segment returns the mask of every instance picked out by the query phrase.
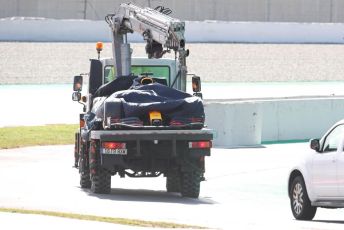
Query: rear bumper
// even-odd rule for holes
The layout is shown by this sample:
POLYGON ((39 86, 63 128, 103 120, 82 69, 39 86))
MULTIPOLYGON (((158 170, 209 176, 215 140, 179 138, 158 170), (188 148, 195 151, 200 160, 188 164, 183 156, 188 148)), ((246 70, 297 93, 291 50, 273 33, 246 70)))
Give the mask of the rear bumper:
POLYGON ((167 167, 167 164, 175 159, 198 158, 205 156, 210 156, 210 149, 190 149, 188 145, 189 141, 211 141, 213 137, 211 130, 205 129, 201 130, 137 130, 105 131, 91 131, 90 139, 100 141, 100 147, 102 142, 125 142, 128 150, 127 155, 120 155, 100 154, 101 166, 110 170, 118 167, 123 168, 152 170, 163 169, 167 167))
POLYGON ((116 140, 120 141, 121 140, 125 141, 126 140, 134 140, 138 139, 143 140, 172 140, 170 139, 181 140, 212 140, 213 136, 212 130, 208 129, 203 129, 199 130, 109 130, 91 131, 89 138, 103 141, 116 140))

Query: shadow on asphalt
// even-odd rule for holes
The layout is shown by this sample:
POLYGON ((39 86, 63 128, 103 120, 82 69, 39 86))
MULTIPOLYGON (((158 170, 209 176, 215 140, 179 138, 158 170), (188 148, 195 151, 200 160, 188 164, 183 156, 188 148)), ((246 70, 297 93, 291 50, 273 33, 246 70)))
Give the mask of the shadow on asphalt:
POLYGON ((217 149, 264 149, 267 147, 264 145, 253 145, 251 146, 234 146, 228 147, 220 146, 216 146, 217 149))
POLYGON ((344 224, 344 221, 334 220, 313 220, 312 222, 324 223, 333 224, 344 224))
POLYGON ((165 191, 161 191, 141 189, 132 189, 112 188, 110 194, 95 194, 88 190, 82 190, 90 196, 99 198, 100 199, 104 199, 116 201, 122 201, 145 202, 154 202, 173 203, 177 203, 191 205, 209 204, 209 205, 218 203, 209 198, 205 198, 201 197, 199 199, 187 198, 183 197, 178 193, 169 193, 165 191))

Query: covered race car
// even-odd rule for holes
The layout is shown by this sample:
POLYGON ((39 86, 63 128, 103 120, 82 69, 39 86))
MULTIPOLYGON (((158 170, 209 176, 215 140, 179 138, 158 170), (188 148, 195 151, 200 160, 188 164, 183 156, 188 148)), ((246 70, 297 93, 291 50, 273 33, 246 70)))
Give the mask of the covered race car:
POLYGON ((94 95, 93 106, 91 113, 87 115, 87 125, 89 130, 108 129, 202 129, 204 125, 204 109, 202 101, 199 97, 171 88, 163 84, 157 83, 153 78, 129 76, 130 77, 120 77, 100 88, 94 95))

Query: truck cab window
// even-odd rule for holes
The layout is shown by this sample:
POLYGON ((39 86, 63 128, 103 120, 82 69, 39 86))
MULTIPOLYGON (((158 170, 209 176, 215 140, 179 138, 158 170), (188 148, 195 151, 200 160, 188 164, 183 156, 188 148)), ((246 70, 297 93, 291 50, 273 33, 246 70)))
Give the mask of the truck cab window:
POLYGON ((136 65, 131 68, 133 74, 137 75, 141 75, 143 73, 151 73, 153 78, 164 79, 167 81, 167 85, 170 85, 170 70, 169 66, 140 66, 136 65))
POLYGON ((113 66, 105 66, 104 71, 104 84, 105 84, 114 80, 115 78, 115 70, 113 66))
MULTIPOLYGON (((131 72, 135 75, 140 75, 143 73, 151 73, 153 78, 161 79, 165 79, 167 83, 167 85, 170 85, 170 67, 168 66, 142 66, 136 65, 131 67, 131 72)), ((109 65, 104 67, 104 84, 110 82, 115 79, 115 67, 109 65)))

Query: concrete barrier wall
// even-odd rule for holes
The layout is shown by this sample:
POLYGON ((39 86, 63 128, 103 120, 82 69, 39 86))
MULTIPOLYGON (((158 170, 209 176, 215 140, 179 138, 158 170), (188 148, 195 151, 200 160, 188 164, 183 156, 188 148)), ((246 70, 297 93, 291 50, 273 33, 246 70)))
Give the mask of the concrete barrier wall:
MULTIPOLYGON (((246 21, 296 22, 344 22, 344 0, 186 0, 171 0, 167 1, 163 0, 130 0, 135 4, 154 7, 161 5, 171 8, 173 12, 172 16, 185 20, 197 21, 202 20, 246 21)), ((118 7, 122 2, 129 2, 125 0, 0 0, 0 18, 5 17, 21 16, 30 17, 41 17, 61 19, 83 19, 102 20, 106 14, 114 13, 118 7)))
POLYGON ((0 19, 0 41, 31 41, 54 42, 61 42, 66 41, 70 42, 105 41, 110 41, 111 34, 108 25, 103 21, 81 20, 59 20, 39 18, 8 18, 4 19, 0 19))
POLYGON ((262 137, 262 141, 300 140, 320 137, 337 121, 344 118, 344 98, 317 98, 313 99, 301 99, 279 100, 261 102, 263 114, 262 137))
POLYGON ((284 23, 262 22, 233 22, 205 21, 203 22, 188 22, 186 25, 186 39, 190 38, 195 42, 204 42, 208 41, 215 42, 236 42, 259 43, 344 43, 344 24, 336 23, 338 24, 324 23, 284 23))
MULTIPOLYGON (((260 22, 234 22, 212 21, 188 21, 186 24, 186 38, 187 42, 231 42, 264 43, 344 43, 344 24, 339 23, 335 24, 326 23, 282 23, 260 22)), ((109 28, 105 21, 79 20, 60 20, 37 18, 8 18, 4 19, 0 19, 0 41, 62 41, 81 42, 110 41, 111 37, 109 28)), ((143 37, 136 33, 129 35, 129 41, 133 42, 143 42, 143 37)))
POLYGON ((214 133, 214 146, 221 147, 248 146, 259 145, 261 142, 262 120, 262 111, 259 103, 251 102, 234 103, 226 102, 205 103, 206 123, 210 129, 213 129, 214 133))
POLYGON ((302 140, 321 137, 333 124, 339 120, 344 118, 344 97, 337 97, 335 98, 313 98, 260 100, 247 102, 241 101, 226 101, 218 102, 211 100, 207 100, 205 108, 206 118, 206 122, 209 128, 214 130, 214 146, 221 147, 255 146, 267 141, 272 142, 277 141, 302 140))

